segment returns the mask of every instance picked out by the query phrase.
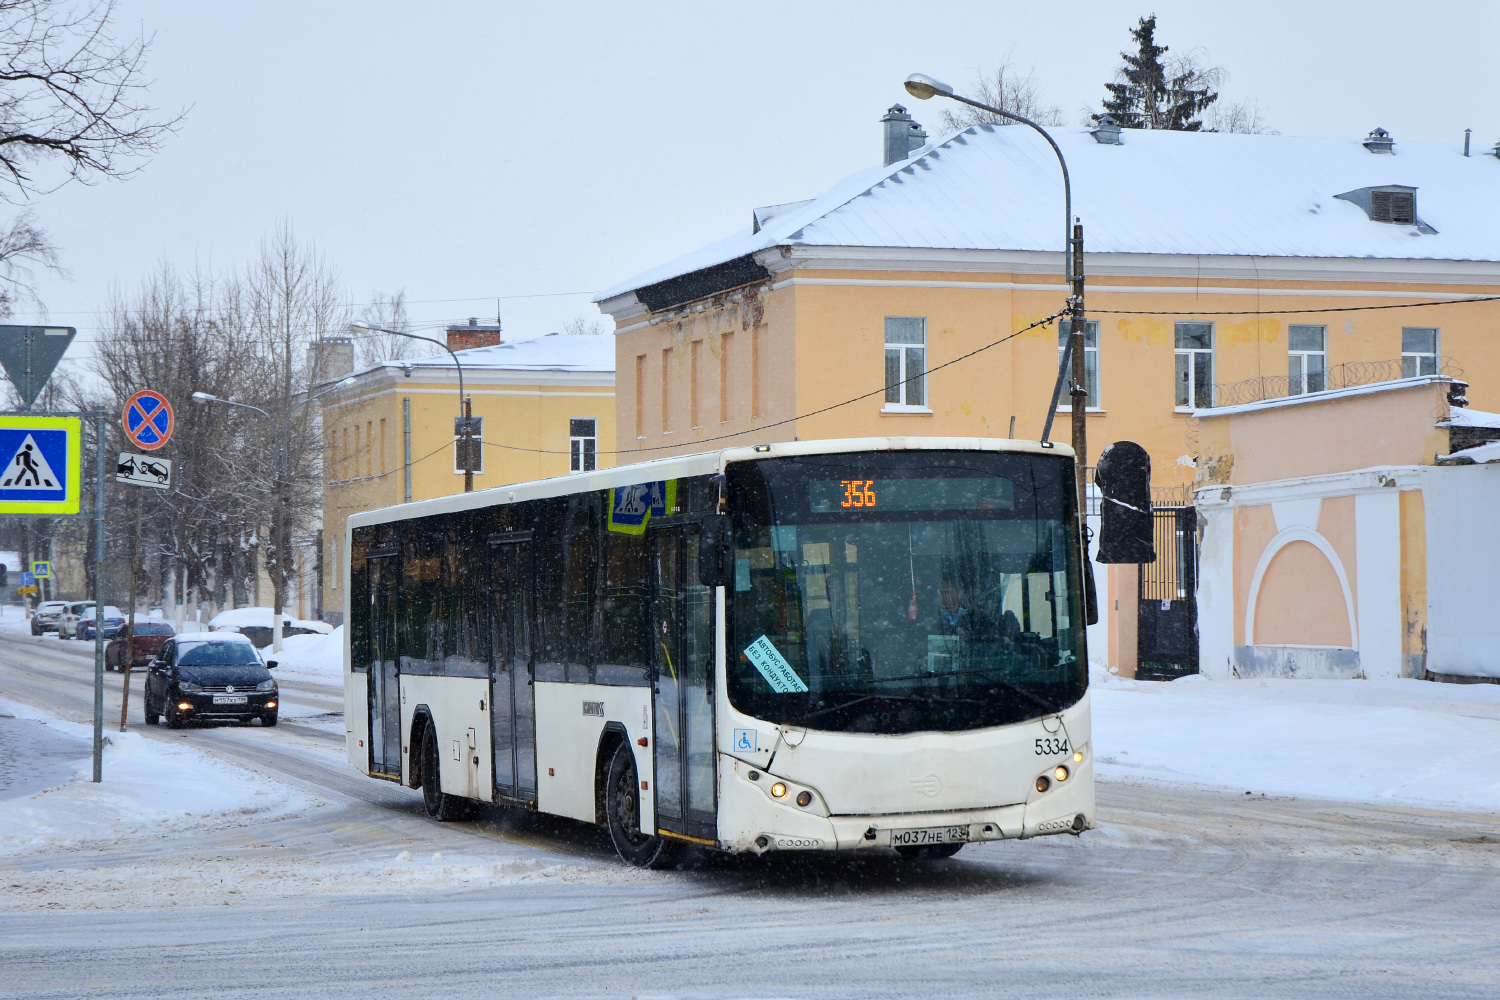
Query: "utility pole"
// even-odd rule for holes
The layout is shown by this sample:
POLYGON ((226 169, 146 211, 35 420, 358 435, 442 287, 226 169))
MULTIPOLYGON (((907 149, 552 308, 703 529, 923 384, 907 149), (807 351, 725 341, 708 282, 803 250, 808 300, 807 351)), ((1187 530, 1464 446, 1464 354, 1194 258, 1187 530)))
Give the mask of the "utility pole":
POLYGON ((1086 483, 1087 461, 1086 418, 1087 397, 1085 291, 1085 279, 1083 265, 1083 228, 1080 221, 1075 221, 1069 246, 1072 293, 1070 297, 1071 317, 1071 344, 1072 386, 1070 391, 1072 444, 1075 454, 1075 476, 1077 492, 1077 505, 1081 522, 1086 515, 1087 487, 1086 483))
MULTIPOLYGON (((136 600, 139 584, 139 551, 141 528, 141 500, 138 492, 134 501, 134 526, 131 549, 131 589, 129 597, 130 602, 125 637, 125 659, 121 669, 123 675, 120 723, 119 732, 127 732, 128 706, 133 658, 136 618, 136 600)), ((102 627, 102 611, 97 620, 102 627)))

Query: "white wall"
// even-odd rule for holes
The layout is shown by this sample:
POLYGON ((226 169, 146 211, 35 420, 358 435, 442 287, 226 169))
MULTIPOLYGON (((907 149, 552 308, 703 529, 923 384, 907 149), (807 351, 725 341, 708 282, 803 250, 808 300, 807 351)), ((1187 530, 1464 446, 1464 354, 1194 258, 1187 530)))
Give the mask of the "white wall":
POLYGON ((1403 618, 1400 575, 1401 555, 1399 489, 1385 488, 1379 492, 1356 494, 1355 500, 1356 544, 1357 643, 1361 670, 1367 678, 1395 678, 1403 675, 1402 652, 1403 618))
POLYGON ((1500 465, 1482 465, 1423 468, 1422 473, 1425 513, 1427 561, 1427 670, 1433 673, 1500 678, 1500 502, 1500 465))
POLYGON ((1197 586, 1197 609, 1199 637, 1199 670, 1202 675, 1217 679, 1229 679, 1234 656, 1234 593, 1233 538, 1234 508, 1228 501, 1217 499, 1228 490, 1209 489, 1199 494, 1197 500, 1197 515, 1202 528, 1197 586))

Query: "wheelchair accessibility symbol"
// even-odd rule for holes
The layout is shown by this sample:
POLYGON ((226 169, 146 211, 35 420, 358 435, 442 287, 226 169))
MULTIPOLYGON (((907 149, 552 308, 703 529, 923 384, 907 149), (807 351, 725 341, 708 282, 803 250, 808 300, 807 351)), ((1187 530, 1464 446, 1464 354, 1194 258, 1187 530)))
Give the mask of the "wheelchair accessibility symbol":
POLYGON ((736 752, 756 752, 758 748, 758 731, 754 729, 733 729, 733 744, 736 752))

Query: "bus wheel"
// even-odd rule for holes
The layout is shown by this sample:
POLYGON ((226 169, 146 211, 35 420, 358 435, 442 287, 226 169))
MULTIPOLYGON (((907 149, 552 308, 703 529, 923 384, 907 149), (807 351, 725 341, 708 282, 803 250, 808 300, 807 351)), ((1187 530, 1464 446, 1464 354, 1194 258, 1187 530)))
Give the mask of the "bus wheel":
POLYGON ((605 783, 605 807, 606 823, 613 844, 621 859, 634 866, 645 868, 662 868, 670 866, 673 860, 672 845, 660 837, 642 833, 640 829, 640 806, 639 782, 633 754, 628 744, 622 742, 616 749, 608 764, 605 783))
POLYGON ((428 816, 442 822, 448 822, 464 818, 469 813, 467 801, 458 796, 442 793, 440 782, 440 757, 435 730, 429 723, 425 730, 422 742, 421 769, 422 794, 425 810, 428 816))
POLYGON ((920 860, 930 860, 950 858, 958 853, 963 846, 961 842, 944 844, 920 846, 899 846, 895 848, 898 854, 907 859, 920 860))

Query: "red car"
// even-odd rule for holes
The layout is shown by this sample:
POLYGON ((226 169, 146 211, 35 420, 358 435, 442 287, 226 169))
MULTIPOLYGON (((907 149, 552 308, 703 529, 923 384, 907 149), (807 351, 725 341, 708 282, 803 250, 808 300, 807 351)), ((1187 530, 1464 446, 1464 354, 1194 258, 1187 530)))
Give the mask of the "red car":
MULTIPOLYGON (((136 621, 133 645, 132 669, 143 667, 156 657, 165 643, 176 633, 173 627, 166 622, 154 621, 136 621)), ((105 668, 110 671, 123 671, 126 652, 126 639, 122 629, 122 634, 108 643, 105 652, 105 668)))

